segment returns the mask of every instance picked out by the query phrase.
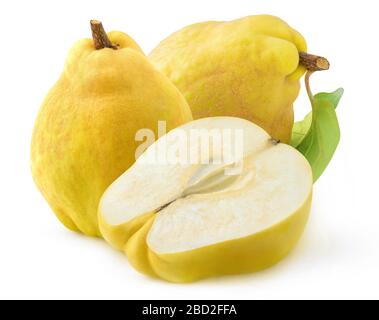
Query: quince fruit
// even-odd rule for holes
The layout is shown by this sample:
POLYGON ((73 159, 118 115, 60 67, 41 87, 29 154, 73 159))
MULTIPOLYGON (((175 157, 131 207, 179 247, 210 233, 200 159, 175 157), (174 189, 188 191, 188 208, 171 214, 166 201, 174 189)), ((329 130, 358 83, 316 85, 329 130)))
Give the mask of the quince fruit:
POLYGON ((246 120, 228 117, 214 117, 194 121, 173 130, 149 147, 136 163, 109 187, 100 201, 99 210, 100 227, 104 237, 113 247, 124 252, 133 266, 141 273, 173 282, 189 282, 209 277, 258 271, 273 265, 285 257, 296 245, 305 227, 311 206, 313 179, 311 167, 302 154, 292 147, 274 140, 261 128, 246 120), (192 138, 197 131, 202 142, 192 138), (233 153, 241 143, 243 147, 240 152, 233 153), (172 155, 165 163, 163 155, 172 155), (191 161, 185 161, 188 154, 192 154, 191 161), (209 134, 209 140, 203 138, 204 132, 209 134))
POLYGON ((315 63, 321 63, 321 69, 328 67, 325 60, 317 60, 317 57, 304 53, 307 49, 305 38, 282 20, 276 17, 267 15, 258 15, 244 18, 229 22, 204 22, 188 26, 166 38, 148 56, 158 69, 168 76, 184 95, 190 106, 195 119, 214 116, 231 116, 243 118, 253 122, 267 131, 272 137, 285 143, 289 143, 294 122, 293 104, 298 95, 300 87, 299 80, 307 68, 311 70, 315 63))
POLYGON ((135 155, 138 145, 135 136, 139 129, 149 129, 156 132, 158 120, 166 121, 168 131, 193 119, 190 109, 184 98, 174 85, 161 73, 153 67, 134 40, 123 32, 112 32, 107 35, 99 21, 92 21, 93 39, 83 39, 76 43, 70 52, 61 77, 48 94, 39 113, 33 133, 31 149, 31 164, 33 177, 39 189, 61 222, 69 229, 92 236, 100 236, 98 225, 97 210, 100 198, 108 186, 135 162, 135 155))

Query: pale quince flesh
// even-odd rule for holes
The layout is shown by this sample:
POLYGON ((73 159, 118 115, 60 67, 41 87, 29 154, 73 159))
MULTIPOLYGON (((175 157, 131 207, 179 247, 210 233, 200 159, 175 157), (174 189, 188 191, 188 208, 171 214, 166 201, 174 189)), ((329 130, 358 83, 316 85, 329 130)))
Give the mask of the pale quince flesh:
MULTIPOLYGON (((246 120, 227 117, 214 117, 194 121, 173 130, 155 143, 138 159, 136 163, 109 187, 102 198, 99 208, 99 218, 101 231, 105 239, 115 248, 124 252, 133 266, 141 273, 173 282, 189 282, 210 277, 259 271, 281 261, 294 247, 304 230, 310 211, 313 185, 311 168, 307 161, 296 149, 275 140, 261 128, 246 120), (183 134, 187 135, 194 130, 243 130, 243 153, 232 163, 213 163, 211 159, 217 159, 227 150, 234 150, 235 144, 228 142, 218 151, 201 150, 198 160, 208 156, 209 164, 201 161, 156 163, 152 166, 151 159, 178 143, 176 139, 183 134), (237 163, 242 164, 239 171, 225 171, 238 168, 237 163)), ((193 143, 184 153, 194 154, 193 143)))

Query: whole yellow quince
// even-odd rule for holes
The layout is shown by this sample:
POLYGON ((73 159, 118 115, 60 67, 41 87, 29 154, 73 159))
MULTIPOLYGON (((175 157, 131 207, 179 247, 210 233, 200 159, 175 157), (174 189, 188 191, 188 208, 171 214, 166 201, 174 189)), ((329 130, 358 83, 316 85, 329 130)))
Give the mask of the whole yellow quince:
POLYGON ((191 108, 195 119, 213 116, 231 116, 240 117, 251 121, 265 129, 272 137, 286 143, 290 140, 294 119, 293 104, 298 95, 300 87, 299 80, 306 69, 299 64, 299 52, 305 52, 307 48, 304 38, 286 23, 277 17, 266 15, 252 16, 229 22, 205 22, 188 26, 170 36, 151 52, 150 59, 160 71, 166 74, 185 96, 191 108))
POLYGON ((193 119, 190 108, 182 95, 166 76, 157 71, 142 52, 138 45, 126 34, 119 32, 112 32, 107 35, 99 21, 92 21, 93 39, 84 39, 75 44, 68 57, 63 73, 44 101, 36 122, 32 138, 31 155, 32 174, 39 189, 61 222, 69 229, 92 236, 100 236, 98 225, 97 212, 100 197, 111 183, 135 162, 135 152, 140 142, 136 142, 135 137, 137 131, 144 128, 153 130, 156 134, 158 120, 166 121, 168 131, 193 119))

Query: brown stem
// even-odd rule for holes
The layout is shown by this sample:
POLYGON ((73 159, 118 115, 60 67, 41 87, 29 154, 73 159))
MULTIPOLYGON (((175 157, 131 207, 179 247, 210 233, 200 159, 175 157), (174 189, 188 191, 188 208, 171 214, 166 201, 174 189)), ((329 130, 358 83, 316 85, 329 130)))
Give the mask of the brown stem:
POLYGON ((270 141, 273 145, 277 145, 281 143, 281 141, 277 139, 273 138, 271 138, 270 141))
POLYGON ((92 34, 93 39, 96 50, 100 50, 106 48, 111 48, 116 50, 118 48, 116 45, 112 44, 107 35, 101 22, 97 20, 91 20, 90 22, 91 26, 92 34))
POLYGON ((311 72, 317 71, 329 70, 330 65, 329 61, 325 58, 323 57, 310 54, 304 52, 300 52, 299 54, 300 60, 300 64, 304 66, 308 71, 313 71, 311 72))

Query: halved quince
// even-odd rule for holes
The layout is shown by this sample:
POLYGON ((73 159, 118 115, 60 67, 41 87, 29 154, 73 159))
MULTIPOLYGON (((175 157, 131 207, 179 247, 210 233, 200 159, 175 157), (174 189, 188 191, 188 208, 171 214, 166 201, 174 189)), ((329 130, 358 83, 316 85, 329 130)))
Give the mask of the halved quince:
POLYGON ((237 118, 218 117, 197 120, 173 130, 153 144, 137 161, 133 166, 111 185, 102 198, 99 208, 100 229, 105 239, 114 247, 125 252, 133 266, 140 272, 174 282, 189 282, 208 277, 259 271, 276 263, 288 254, 298 241, 304 229, 310 211, 312 194, 312 171, 306 159, 295 149, 272 139, 263 129, 248 121, 237 118), (224 139, 221 148, 215 148, 215 141, 210 143, 211 148, 201 148, 195 143, 178 143, 178 137, 190 136, 199 131, 204 132, 235 132, 235 139, 224 139), (243 151, 226 160, 222 157, 237 150, 239 146, 243 146, 243 151), (180 150, 192 155, 191 160, 185 161, 179 157, 180 150), (171 153, 176 161, 162 161, 162 155, 171 153), (237 140, 238 132, 242 133, 237 140))

